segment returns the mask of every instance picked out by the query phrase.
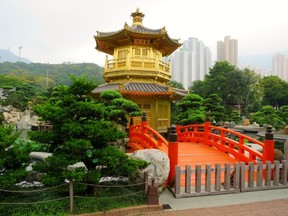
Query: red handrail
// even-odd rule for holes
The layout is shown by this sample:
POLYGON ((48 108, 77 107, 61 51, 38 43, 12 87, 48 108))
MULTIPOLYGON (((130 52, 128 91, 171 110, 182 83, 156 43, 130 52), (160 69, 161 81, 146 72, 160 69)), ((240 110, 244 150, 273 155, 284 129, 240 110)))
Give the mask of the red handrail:
POLYGON ((266 161, 263 152, 265 152, 265 147, 264 143, 243 134, 237 132, 230 129, 220 127, 212 126, 207 122, 204 124, 195 124, 183 126, 177 126, 176 128, 178 136, 178 142, 197 142, 216 147, 220 151, 231 154, 236 158, 244 162, 249 162, 251 161, 257 164, 257 160, 266 161), (263 149, 262 152, 260 152, 248 146, 248 143, 253 144, 259 146, 263 149))
MULTIPOLYGON (((178 138, 178 142, 192 142, 201 143, 215 147, 220 151, 231 154, 232 155, 239 160, 247 163, 252 161, 256 164, 259 159, 263 162, 269 161, 274 162, 274 140, 265 139, 264 143, 250 137, 227 128, 212 126, 209 121, 203 124, 194 124, 182 126, 176 126, 176 130, 178 138), (262 147, 262 152, 248 146, 252 144, 261 149, 262 147)), ((145 116, 140 125, 130 126, 128 147, 130 147, 130 152, 142 149, 148 149, 152 148, 161 150, 168 153, 169 144, 164 137, 148 125, 145 116)))
POLYGON ((142 124, 140 125, 130 126, 129 135, 129 140, 128 147, 131 147, 130 152, 132 152, 136 150, 154 148, 154 149, 158 149, 167 153, 168 151, 168 143, 166 139, 160 134, 155 130, 146 124, 142 124))

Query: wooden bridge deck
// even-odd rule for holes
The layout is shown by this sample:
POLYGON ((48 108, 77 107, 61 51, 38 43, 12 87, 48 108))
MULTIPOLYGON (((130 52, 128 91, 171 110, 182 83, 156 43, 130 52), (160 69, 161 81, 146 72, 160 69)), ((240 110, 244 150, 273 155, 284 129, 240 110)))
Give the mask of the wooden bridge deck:
POLYGON ((219 164, 224 167, 225 163, 230 163, 231 165, 237 162, 242 162, 232 157, 228 154, 222 152, 215 148, 201 143, 183 142, 179 142, 178 155, 178 163, 181 167, 181 169, 186 167, 185 166, 190 164, 191 168, 195 168, 195 165, 198 164, 202 166, 204 168, 206 163, 207 164, 211 164, 212 167, 214 167, 216 163, 219 164))
MULTIPOLYGON (((215 164, 221 164, 221 167, 224 168, 225 164, 228 163, 232 165, 233 167, 234 163, 241 162, 240 160, 234 158, 228 154, 225 153, 218 150, 217 148, 206 145, 201 143, 183 142, 179 142, 178 151, 178 165, 182 167, 180 168, 184 170, 186 165, 190 165, 192 169, 195 169, 195 165, 201 165, 202 169, 205 168, 205 164, 210 164, 212 168, 215 168, 215 164)), ((185 186, 185 175, 181 175, 180 182, 181 186, 185 186)), ((201 176, 201 180, 203 186, 205 183, 205 176, 203 172, 201 176)), ((195 174, 192 174, 191 178, 192 182, 193 186, 195 182, 195 174)), ((211 182, 214 183, 215 181, 215 177, 213 174, 211 177, 211 182)), ((224 181, 224 174, 222 174, 221 177, 221 181, 224 181)))

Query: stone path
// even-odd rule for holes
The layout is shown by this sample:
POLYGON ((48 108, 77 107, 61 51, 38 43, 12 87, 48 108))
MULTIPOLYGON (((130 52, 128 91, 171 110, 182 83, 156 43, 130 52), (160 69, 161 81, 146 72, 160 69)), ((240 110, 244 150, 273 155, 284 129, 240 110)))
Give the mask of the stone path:
POLYGON ((136 215, 147 216, 284 216, 288 215, 288 197, 287 199, 283 199, 268 201, 257 202, 248 204, 244 204, 224 206, 204 208, 189 209, 181 210, 168 210, 153 212, 142 213, 136 215))

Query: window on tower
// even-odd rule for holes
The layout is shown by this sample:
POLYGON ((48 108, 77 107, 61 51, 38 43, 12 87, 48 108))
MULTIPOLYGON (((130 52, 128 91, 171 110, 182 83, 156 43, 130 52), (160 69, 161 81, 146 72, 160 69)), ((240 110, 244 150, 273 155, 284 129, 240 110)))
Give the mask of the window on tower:
POLYGON ((148 53, 148 49, 142 49, 142 57, 146 57, 147 59, 148 53))
POLYGON ((128 50, 126 49, 124 50, 119 50, 118 53, 118 59, 126 59, 127 58, 128 50))

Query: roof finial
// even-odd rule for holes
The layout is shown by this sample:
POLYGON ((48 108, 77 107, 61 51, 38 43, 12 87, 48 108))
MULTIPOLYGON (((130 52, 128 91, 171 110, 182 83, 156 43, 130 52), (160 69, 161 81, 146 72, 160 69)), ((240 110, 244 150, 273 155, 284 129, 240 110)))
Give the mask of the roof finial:
POLYGON ((141 13, 139 8, 137 8, 136 11, 137 12, 131 13, 131 17, 133 17, 133 21, 132 25, 134 26, 135 25, 142 25, 142 21, 144 16, 145 16, 142 12, 141 13))

